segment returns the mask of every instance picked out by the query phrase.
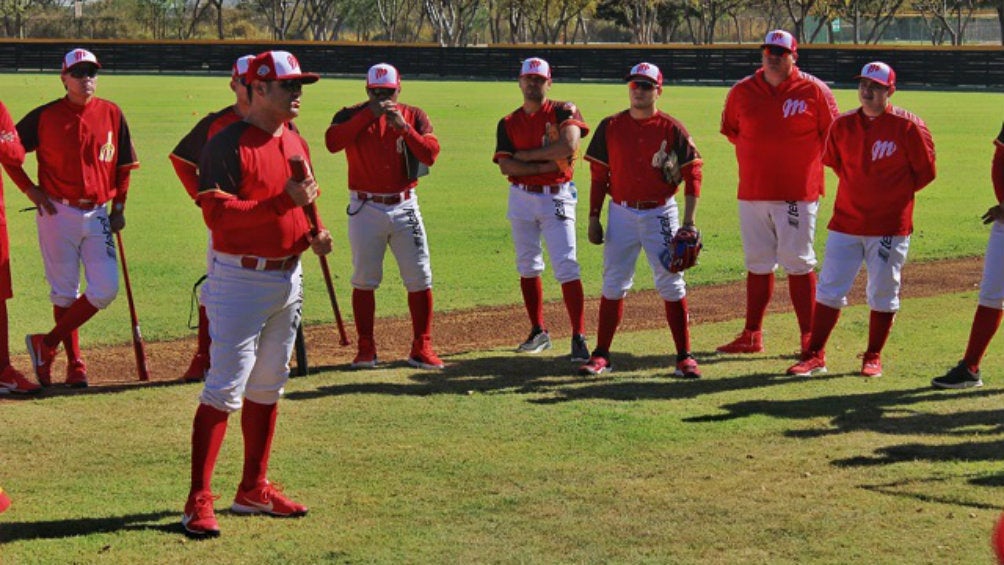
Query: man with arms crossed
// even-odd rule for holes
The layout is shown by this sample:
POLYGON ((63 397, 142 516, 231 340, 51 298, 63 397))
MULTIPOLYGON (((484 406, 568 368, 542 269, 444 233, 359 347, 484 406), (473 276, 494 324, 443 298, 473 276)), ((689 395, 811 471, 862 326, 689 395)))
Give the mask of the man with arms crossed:
POLYGON ((661 264, 660 257, 680 227, 679 212, 674 196, 681 182, 685 182, 683 227, 696 230, 695 216, 702 178, 702 161, 690 135, 678 120, 658 110, 656 104, 662 92, 663 76, 657 66, 639 62, 628 74, 630 109, 601 120, 584 158, 591 163, 591 186, 588 237, 592 244, 604 244, 604 282, 600 305, 597 344, 588 363, 580 367, 580 375, 597 375, 611 368, 609 350, 623 314, 624 298, 632 285, 638 253, 644 250, 655 279, 655 285, 664 301, 665 314, 677 350, 675 375, 686 378, 700 378, 698 364, 691 353, 685 285, 682 272, 671 272, 661 264), (606 194, 611 196, 606 238, 599 218, 606 194))
POLYGON ((549 100, 546 95, 552 84, 550 65, 541 58, 529 58, 522 63, 518 84, 524 97, 522 106, 500 120, 497 129, 497 145, 493 160, 510 182, 507 218, 510 222, 523 298, 531 325, 529 337, 516 350, 526 353, 538 353, 551 347, 551 341, 543 319, 543 294, 541 276, 544 269, 541 237, 547 245, 555 277, 561 285, 563 297, 572 328, 571 361, 589 361, 589 352, 584 335, 584 297, 576 251, 575 212, 577 193, 573 181, 573 160, 581 139, 589 130, 576 106, 571 102, 549 100))
POLYGON ((319 256, 331 252, 331 234, 319 226, 315 237, 303 207, 314 202, 318 187, 312 176, 295 181, 288 159, 300 155, 310 169, 307 143, 285 125, 299 114, 303 85, 316 82, 319 75, 302 72, 296 58, 286 51, 266 51, 251 61, 246 79, 250 106, 248 115, 210 139, 199 162, 199 202, 214 244, 203 300, 210 321, 212 360, 193 423, 190 491, 181 524, 190 535, 198 537, 219 536, 210 482, 231 413, 240 410, 244 445, 244 468, 231 510, 240 514, 264 513, 280 517, 303 516, 308 509, 285 496, 266 476, 277 416, 277 404, 289 375, 289 363, 302 310, 302 275, 300 255, 310 247, 319 256))
POLYGON ((818 200, 824 189, 824 171, 820 159, 826 134, 839 109, 830 90, 821 80, 797 68, 797 42, 791 34, 781 29, 768 33, 762 46, 762 68, 737 83, 728 94, 722 116, 721 131, 735 147, 739 171, 738 193, 740 222, 747 275, 747 295, 745 327, 735 340, 718 348, 721 353, 757 353, 764 350, 762 331, 763 319, 773 293, 777 265, 782 266, 787 274, 789 291, 801 334, 801 350, 806 348, 811 321, 816 279, 814 268, 817 262, 813 246, 818 200))

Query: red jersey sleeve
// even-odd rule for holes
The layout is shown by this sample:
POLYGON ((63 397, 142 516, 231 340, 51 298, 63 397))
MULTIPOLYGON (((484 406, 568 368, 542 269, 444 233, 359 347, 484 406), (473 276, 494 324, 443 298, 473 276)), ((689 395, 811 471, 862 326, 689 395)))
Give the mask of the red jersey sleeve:
POLYGON ((506 157, 511 157, 516 151, 515 145, 510 137, 506 126, 507 116, 499 121, 497 125, 496 138, 496 148, 492 161, 498 163, 501 158, 506 157))
POLYGON ((371 123, 377 118, 364 102, 355 106, 343 108, 333 116, 331 124, 325 133, 325 144, 329 152, 336 153, 344 149, 354 142, 358 135, 371 123))
POLYGON ((5 105, 0 101, 0 164, 19 167, 23 164, 25 157, 25 150, 20 141, 16 127, 5 105))
POLYGON ((590 130, 577 106, 571 102, 555 102, 556 107, 555 111, 556 119, 559 129, 575 125, 580 128, 580 136, 584 138, 587 136, 590 130))
POLYGON ((918 117, 911 114, 911 127, 907 130, 910 134, 907 140, 907 149, 914 176, 915 191, 918 191, 930 184, 936 177, 935 149, 932 135, 924 122, 918 117))
POLYGON ((440 151, 440 146, 438 140, 433 133, 433 127, 426 113, 421 108, 406 106, 406 118, 410 126, 402 135, 407 146, 419 161, 428 166, 433 165, 440 151))

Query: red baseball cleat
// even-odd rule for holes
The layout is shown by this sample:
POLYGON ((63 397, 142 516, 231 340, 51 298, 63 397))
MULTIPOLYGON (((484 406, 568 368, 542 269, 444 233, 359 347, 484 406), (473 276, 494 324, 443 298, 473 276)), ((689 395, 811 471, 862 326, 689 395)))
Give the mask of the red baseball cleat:
POLYGON ((809 351, 802 355, 802 359, 799 362, 787 369, 787 374, 793 376, 811 376, 815 374, 827 373, 827 369, 825 365, 825 354, 821 351, 809 351))
POLYGON ((209 368, 210 360, 208 355, 200 353, 196 353, 193 357, 188 368, 182 376, 182 382, 199 382, 204 381, 209 368))
POLYGON ((243 490, 239 487, 231 508, 231 512, 248 515, 263 513, 278 517, 298 517, 306 515, 308 511, 307 507, 293 501, 281 493, 282 489, 280 485, 275 485, 267 481, 247 491, 243 490))
POLYGON ((440 370, 445 367, 444 363, 435 353, 432 349, 430 342, 427 340, 416 340, 413 344, 412 351, 408 361, 409 365, 418 368, 432 370, 440 370))
POLYGON ((10 507, 11 503, 10 499, 4 490, 0 486, 0 513, 2 513, 10 507))
POLYGON ((51 366, 57 351, 57 347, 50 347, 44 343, 45 334, 28 334, 25 339, 27 349, 33 365, 36 376, 40 384, 45 387, 51 385, 51 366))
POLYGON ((191 536, 200 538, 211 537, 217 537, 220 533, 212 503, 220 497, 208 491, 199 491, 191 495, 186 503, 181 523, 186 532, 191 536))
POLYGON ((754 331, 745 329, 732 341, 717 348, 718 353, 739 354, 744 354, 759 353, 764 351, 762 335, 762 331, 754 331))
POLYGON ((689 353, 677 355, 677 358, 675 376, 683 378, 696 379, 701 378, 701 373, 696 359, 689 353))
POLYGON ((66 375, 66 385, 72 388, 87 388, 88 386, 86 367, 85 363, 81 359, 77 359, 67 364, 66 375))
POLYGON ((358 341, 358 351, 356 356, 349 367, 355 369, 360 369, 375 368, 378 363, 376 349, 374 341, 368 338, 360 338, 358 341))
POLYGON ((0 372, 0 392, 4 393, 23 394, 29 394, 41 392, 41 386, 28 380, 25 376, 9 365, 0 372))
POLYGON ((882 376, 882 365, 880 355, 879 353, 866 352, 862 354, 862 367, 860 375, 866 377, 878 377, 882 376))
POLYGON ((586 376, 592 376, 599 375, 606 371, 610 371, 612 368, 609 359, 604 356, 593 354, 588 362, 580 367, 578 371, 579 375, 586 376))

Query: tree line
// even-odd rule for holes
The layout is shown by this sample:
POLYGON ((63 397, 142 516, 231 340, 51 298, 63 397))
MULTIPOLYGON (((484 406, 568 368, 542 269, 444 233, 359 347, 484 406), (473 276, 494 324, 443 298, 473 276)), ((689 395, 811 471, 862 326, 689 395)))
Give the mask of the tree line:
POLYGON ((1 33, 7 38, 51 38, 179 40, 200 39, 423 42, 449 47, 488 44, 583 44, 607 42, 642 44, 676 43, 705 44, 759 41, 767 29, 782 28, 792 31, 801 43, 878 43, 889 26, 907 15, 922 22, 925 36, 934 45, 964 45, 967 29, 977 17, 994 17, 1004 45, 1004 0, 0 0, 1 33))

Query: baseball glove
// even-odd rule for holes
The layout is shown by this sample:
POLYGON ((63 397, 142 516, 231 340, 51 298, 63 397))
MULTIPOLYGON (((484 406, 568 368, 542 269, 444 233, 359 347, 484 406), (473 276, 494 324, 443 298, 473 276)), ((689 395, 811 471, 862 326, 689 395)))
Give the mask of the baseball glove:
POLYGON ((661 264, 670 272, 674 273, 681 272, 695 265, 703 246, 701 234, 697 228, 692 226, 687 226, 679 228, 667 247, 660 255, 661 264))
POLYGON ((664 179, 670 184, 674 186, 680 185, 683 181, 681 167, 680 169, 678 156, 671 148, 667 153, 667 141, 663 140, 661 145, 659 151, 654 154, 651 161, 653 167, 661 170, 664 179))

